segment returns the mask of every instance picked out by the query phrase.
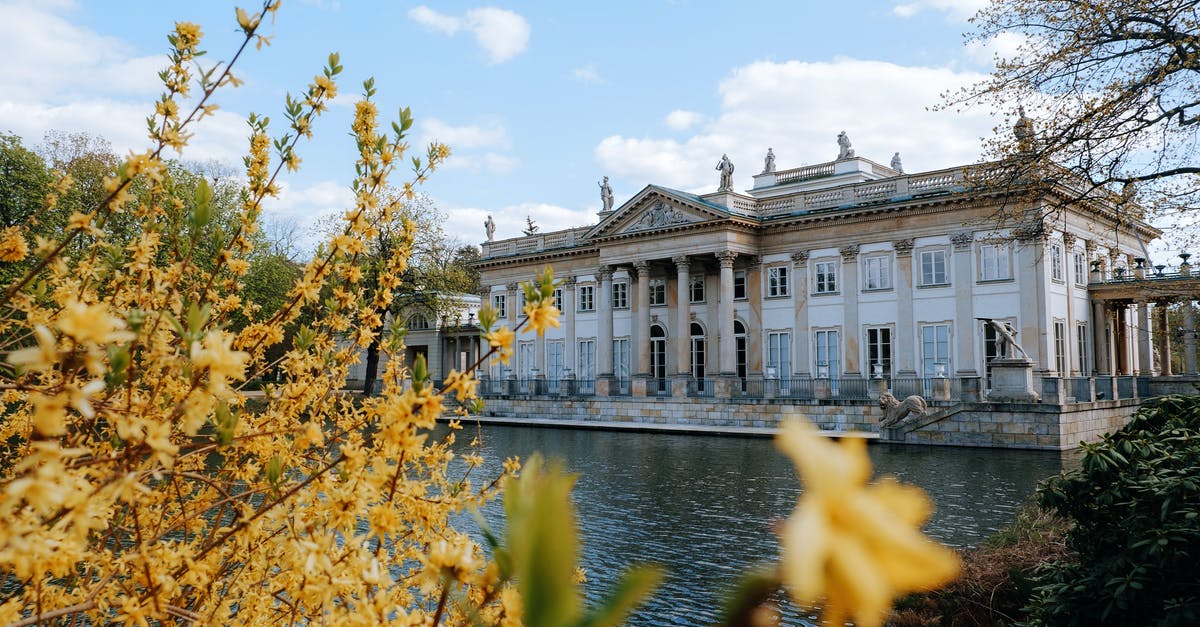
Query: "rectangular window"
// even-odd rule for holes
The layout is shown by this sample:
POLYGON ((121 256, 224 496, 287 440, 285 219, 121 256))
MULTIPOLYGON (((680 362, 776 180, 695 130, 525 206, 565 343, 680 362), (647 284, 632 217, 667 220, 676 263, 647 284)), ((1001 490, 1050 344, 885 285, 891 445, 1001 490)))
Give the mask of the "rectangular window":
POLYGON ((768 332, 767 337, 767 376, 783 380, 790 379, 791 373, 790 348, 790 332, 768 332))
POLYGON ((652 280, 649 285, 649 301, 651 306, 662 306, 666 305, 666 285, 665 281, 659 280, 652 280))
POLYGON ((1073 267, 1074 275, 1073 279, 1076 286, 1082 287, 1088 285, 1088 272, 1085 254, 1076 250, 1073 254, 1073 267))
POLYGON ((772 266, 767 269, 767 297, 783 297, 789 295, 789 275, 787 266, 772 266))
POLYGON ((815 293, 820 294, 837 292, 837 261, 814 262, 815 280, 815 293))
POLYGON ((622 392, 624 392, 630 377, 630 340, 627 338, 618 338, 613 340, 613 353, 614 375, 620 382, 622 392))
POLYGON ((879 374, 884 377, 891 377, 892 352, 891 327, 886 327, 867 328, 867 341, 869 376, 874 377, 876 373, 876 365, 879 366, 879 374))
POLYGON ((1077 366, 1080 375, 1087 376, 1090 371, 1088 360, 1088 354, 1089 336, 1087 323, 1082 322, 1076 324, 1077 356, 1077 366))
POLYGON ((743 270, 734 271, 733 283, 734 297, 735 300, 743 300, 747 299, 746 280, 746 272, 743 270))
POLYGON ((1051 279, 1062 283, 1065 279, 1064 273, 1063 250, 1061 243, 1057 242, 1051 242, 1049 249, 1051 268, 1051 279))
POLYGON ((519 370, 521 379, 530 379, 535 376, 536 362, 534 356, 535 344, 531 341, 527 341, 518 343, 517 363, 519 370))
POLYGON ((814 332, 815 348, 814 352, 815 360, 815 371, 818 378, 838 378, 840 371, 840 352, 838 330, 819 330, 814 332))
POLYGON ((1008 249, 1007 245, 982 244, 980 248, 979 265, 980 281, 994 281, 1011 279, 1008 249))
POLYGON ((546 375, 547 379, 556 382, 564 377, 564 344, 562 340, 549 340, 546 344, 546 375))
POLYGON ((577 365, 577 374, 579 379, 586 380, 591 380, 595 378, 595 339, 578 340, 577 365))
POLYGON ((690 277, 690 303, 701 303, 705 301, 705 284, 703 276, 690 277))
POLYGON ((560 288, 556 288, 553 293, 553 303, 555 308, 562 311, 563 305, 563 290, 560 288))
POLYGON ((507 318, 507 309, 506 305, 507 301, 507 295, 503 293, 497 293, 492 295, 492 301, 491 305, 499 318, 507 318))
POLYGON ((629 307, 628 298, 628 283, 624 282, 614 282, 612 285, 611 304, 614 309, 625 309, 629 307))
POLYGON ((1053 323, 1055 366, 1056 371, 1060 377, 1066 376, 1066 353, 1065 349, 1066 341, 1065 321, 1055 320, 1053 323))
POLYGON ((925 286, 945 285, 949 283, 947 269, 946 250, 931 250, 929 251, 923 251, 920 256, 921 264, 921 281, 920 285, 925 286))
POLYGON ((891 289, 891 256, 874 256, 863 258, 864 286, 864 290, 884 290, 891 289))
POLYGON ((951 371, 950 364, 950 324, 945 324, 921 325, 922 356, 923 374, 925 378, 949 376, 951 371))
POLYGON ((585 312, 594 310, 594 286, 590 285, 583 285, 578 288, 578 311, 585 312))

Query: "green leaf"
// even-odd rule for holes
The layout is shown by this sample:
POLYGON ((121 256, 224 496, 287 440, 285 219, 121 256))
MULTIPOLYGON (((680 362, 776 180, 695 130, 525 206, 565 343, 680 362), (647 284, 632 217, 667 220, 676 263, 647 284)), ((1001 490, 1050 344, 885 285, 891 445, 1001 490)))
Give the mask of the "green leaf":
POLYGON ((640 605, 648 599, 664 578, 664 570, 656 566, 642 565, 633 567, 626 571, 610 593, 584 620, 579 623, 579 627, 616 627, 624 623, 625 619, 640 605))
POLYGON ((521 471, 520 477, 506 480, 505 508, 508 519, 508 545, 512 556, 515 574, 523 601, 525 627, 562 627, 576 623, 580 615, 580 596, 573 579, 579 552, 575 513, 569 497, 575 477, 564 472, 562 463, 557 461, 544 465, 540 455, 535 454, 521 471))
POLYGON ((414 360, 412 371, 414 388, 418 390, 422 389, 428 380, 428 372, 425 357, 421 354, 417 354, 414 360))

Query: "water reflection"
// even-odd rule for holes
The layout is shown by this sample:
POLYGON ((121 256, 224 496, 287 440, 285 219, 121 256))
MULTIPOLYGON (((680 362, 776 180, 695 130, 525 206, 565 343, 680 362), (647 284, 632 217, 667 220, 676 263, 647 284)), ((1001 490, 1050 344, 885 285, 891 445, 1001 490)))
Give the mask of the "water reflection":
MULTIPOLYGON (((790 513, 800 489, 792 467, 767 439, 489 426, 482 428, 488 477, 494 475, 500 461, 515 454, 526 460, 534 451, 566 459, 571 471, 581 474, 574 493, 579 512, 590 601, 609 588, 623 566, 638 561, 654 561, 667 567, 670 576, 651 603, 630 622, 636 625, 709 625, 716 619, 720 595, 750 565, 771 560, 779 552, 771 524, 790 513)), ((943 542, 957 546, 974 545, 1011 520, 1015 509, 1031 495, 1038 481, 1060 471, 1063 462, 1060 453, 877 445, 869 449, 877 471, 926 488, 936 503, 936 513, 925 531, 943 542)), ((812 624, 792 608, 785 608, 785 624, 812 624)), ((496 502, 485 515, 494 522, 501 518, 501 506, 496 502)))

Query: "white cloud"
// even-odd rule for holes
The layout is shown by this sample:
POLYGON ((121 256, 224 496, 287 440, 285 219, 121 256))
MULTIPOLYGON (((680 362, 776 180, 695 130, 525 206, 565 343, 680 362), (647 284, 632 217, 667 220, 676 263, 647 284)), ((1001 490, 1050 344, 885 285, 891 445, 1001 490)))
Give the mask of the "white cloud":
POLYGON ((290 221, 297 224, 304 240, 304 244, 314 249, 323 236, 316 231, 318 221, 326 217, 339 217, 355 205, 355 195, 347 186, 331 180, 325 180, 300 188, 295 187, 286 181, 281 183, 279 197, 264 200, 264 218, 269 219, 290 221))
POLYGON ((498 64, 508 60, 525 50, 528 46, 531 29, 527 19, 512 11, 490 7, 470 9, 462 17, 458 17, 441 13, 421 4, 408 12, 410 18, 429 29, 446 35, 453 36, 462 29, 470 32, 478 45, 486 52, 491 63, 498 64))
POLYGON ((1018 33, 1002 32, 984 42, 978 41, 971 41, 966 44, 965 51, 968 57, 977 63, 990 64, 998 57, 1002 59, 1010 59, 1016 56, 1020 51, 1021 47, 1029 41, 1027 37, 1018 33))
POLYGON ((598 84, 603 82, 593 64, 590 64, 586 66, 572 69, 572 78, 588 84, 598 84))
POLYGON ((683 110, 674 110, 667 115, 665 119, 667 126, 673 130, 682 131, 689 129, 704 120, 702 114, 696 112, 683 110))
POLYGON ((521 236, 526 226, 526 216, 531 217, 541 232, 549 232, 587 225, 595 224, 595 214, 587 210, 574 210, 546 203, 524 202, 493 209, 469 208, 454 208, 447 211, 448 218, 446 228, 446 232, 458 234, 469 243, 477 243, 487 240, 483 225, 488 215, 492 216, 496 226, 495 240, 499 240, 521 236))
POLYGON ((946 12, 948 20, 964 21, 975 15, 978 11, 988 4, 990 0, 914 0, 894 5, 892 12, 896 15, 907 18, 926 10, 946 12))
POLYGON ((930 112, 925 108, 939 102, 939 94, 983 78, 981 74, 938 68, 900 66, 886 62, 837 59, 831 62, 759 62, 737 68, 718 85, 721 102, 719 115, 685 138, 608 136, 597 145, 594 155, 604 172, 640 183, 656 183, 692 191, 714 191, 720 175, 713 169, 724 152, 735 162, 735 185, 739 190, 753 186, 751 176, 761 171, 767 147, 773 147, 780 169, 833 160, 837 155, 836 135, 845 129, 859 155, 887 165, 893 153, 899 151, 909 172, 929 170, 977 161, 980 155, 980 137, 990 134, 994 121, 987 113, 930 112))
POLYGON ((499 120, 485 120, 479 124, 458 126, 451 125, 437 118, 429 117, 421 121, 421 138, 418 145, 424 145, 435 140, 449 145, 452 150, 464 150, 482 148, 507 148, 510 144, 506 128, 499 120))

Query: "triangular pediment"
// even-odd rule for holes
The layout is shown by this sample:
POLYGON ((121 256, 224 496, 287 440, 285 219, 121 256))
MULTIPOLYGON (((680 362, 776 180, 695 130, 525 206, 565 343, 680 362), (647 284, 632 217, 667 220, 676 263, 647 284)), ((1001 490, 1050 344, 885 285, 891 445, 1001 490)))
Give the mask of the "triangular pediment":
POLYGON ((704 222, 727 219, 730 215, 724 207, 705 201, 694 195, 655 186, 648 186, 603 220, 588 234, 589 238, 654 232, 704 222))

